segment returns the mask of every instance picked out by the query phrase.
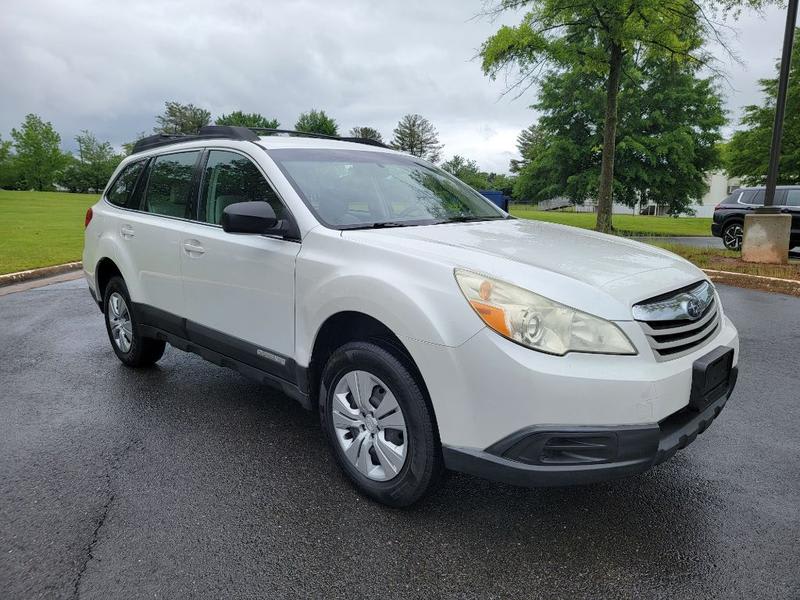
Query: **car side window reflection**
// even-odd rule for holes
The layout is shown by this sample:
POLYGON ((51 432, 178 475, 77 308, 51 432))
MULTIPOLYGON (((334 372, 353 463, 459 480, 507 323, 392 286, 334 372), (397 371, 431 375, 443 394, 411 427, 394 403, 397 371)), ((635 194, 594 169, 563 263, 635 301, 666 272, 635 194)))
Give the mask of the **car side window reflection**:
POLYGON ((270 204, 279 220, 284 219, 287 213, 278 197, 256 166, 246 157, 238 153, 211 149, 204 171, 199 220, 213 224, 220 224, 225 207, 231 204, 242 202, 264 201, 270 204))
POLYGON ((192 177, 195 164, 200 152, 194 151, 169 154, 156 157, 150 171, 144 209, 148 212, 169 216, 184 218, 190 218, 191 206, 189 199, 192 187, 192 177))

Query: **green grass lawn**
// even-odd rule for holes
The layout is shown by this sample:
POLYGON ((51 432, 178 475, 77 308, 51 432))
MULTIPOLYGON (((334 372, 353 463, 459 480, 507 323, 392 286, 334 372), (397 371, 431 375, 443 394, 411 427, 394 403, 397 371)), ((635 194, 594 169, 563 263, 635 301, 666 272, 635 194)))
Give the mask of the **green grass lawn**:
MULTIPOLYGON (((683 217, 678 218, 614 214, 613 219, 614 226, 619 235, 660 236, 710 236, 711 218, 683 217)), ((596 217, 595 213, 577 213, 550 211, 539 211, 535 209, 526 207, 516 207, 512 205, 511 214, 520 218, 533 219, 573 226, 586 229, 594 229, 596 217)))
POLYGON ((0 274, 53 265, 80 260, 83 246, 84 219, 87 208, 97 201, 98 195, 52 192, 32 192, 0 190, 0 274))

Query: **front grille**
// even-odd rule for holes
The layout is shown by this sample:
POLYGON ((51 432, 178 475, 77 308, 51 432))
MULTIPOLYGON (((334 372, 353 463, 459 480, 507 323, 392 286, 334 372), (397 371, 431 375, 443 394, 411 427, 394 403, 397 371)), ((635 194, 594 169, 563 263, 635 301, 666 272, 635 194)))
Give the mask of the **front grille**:
POLYGON ((706 344, 720 328, 720 317, 718 303, 713 288, 709 282, 701 282, 636 304, 633 309, 634 317, 640 324, 655 355, 658 360, 669 360, 681 357, 706 344))

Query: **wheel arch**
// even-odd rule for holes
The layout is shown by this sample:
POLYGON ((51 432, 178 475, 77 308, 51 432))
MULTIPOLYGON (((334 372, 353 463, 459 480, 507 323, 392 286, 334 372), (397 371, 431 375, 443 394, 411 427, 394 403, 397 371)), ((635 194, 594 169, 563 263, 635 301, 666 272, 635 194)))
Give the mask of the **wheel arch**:
POLYGON ((124 278, 121 271, 115 262, 110 257, 103 257, 98 262, 95 268, 95 279, 97 295, 97 299, 102 309, 102 305, 106 287, 111 279, 115 276, 119 276, 124 278))
POLYGON ((335 350, 348 342, 357 341, 365 341, 375 343, 403 362, 411 371, 421 389, 434 421, 434 429, 438 440, 438 427, 435 410, 425 381, 411 353, 395 332, 377 318, 360 311, 341 311, 329 316, 318 329, 314 339, 307 373, 308 391, 312 407, 318 405, 322 373, 328 359, 335 350))

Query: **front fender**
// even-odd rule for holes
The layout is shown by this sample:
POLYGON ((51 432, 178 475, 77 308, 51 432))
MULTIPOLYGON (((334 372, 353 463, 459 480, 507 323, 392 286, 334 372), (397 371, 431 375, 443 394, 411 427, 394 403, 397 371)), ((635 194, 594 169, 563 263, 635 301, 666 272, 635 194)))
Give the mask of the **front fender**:
POLYGON ((340 312, 351 311, 363 313, 381 322, 399 337, 442 346, 458 346, 485 327, 459 291, 452 269, 443 265, 410 257, 383 256, 387 252, 380 249, 371 250, 369 258, 364 256, 364 251, 339 239, 331 252, 306 243, 298 259, 296 281, 297 300, 296 329, 296 354, 298 364, 308 365, 317 333, 328 318, 340 312), (361 252, 358 258, 349 256, 351 252, 361 252))

